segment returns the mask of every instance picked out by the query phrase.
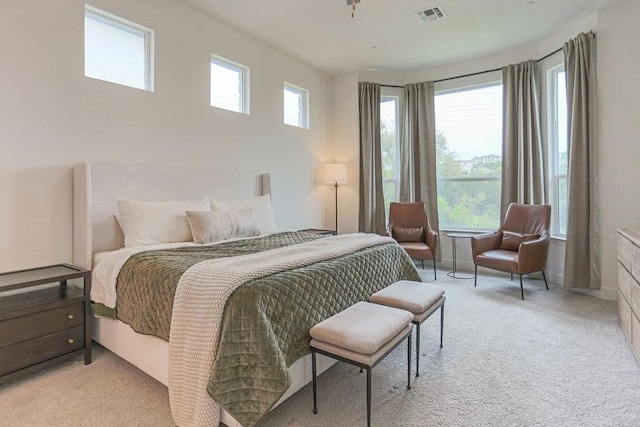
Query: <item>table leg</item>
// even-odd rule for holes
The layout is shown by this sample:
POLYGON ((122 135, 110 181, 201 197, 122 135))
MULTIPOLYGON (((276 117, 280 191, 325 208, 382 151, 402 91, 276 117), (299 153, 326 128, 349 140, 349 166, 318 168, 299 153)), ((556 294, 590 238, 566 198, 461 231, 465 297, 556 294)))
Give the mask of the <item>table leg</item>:
POLYGON ((452 256, 453 260, 452 277, 455 278, 456 271, 456 267, 457 261, 456 256, 457 252, 456 247, 456 238, 454 237, 452 237, 452 256))
POLYGON ((457 279, 469 279, 475 276, 471 276, 467 277, 464 273, 462 275, 458 274, 457 267, 457 238, 470 238, 473 236, 462 233, 456 233, 460 235, 450 234, 446 235, 451 238, 452 246, 452 271, 447 273, 448 276, 457 279))

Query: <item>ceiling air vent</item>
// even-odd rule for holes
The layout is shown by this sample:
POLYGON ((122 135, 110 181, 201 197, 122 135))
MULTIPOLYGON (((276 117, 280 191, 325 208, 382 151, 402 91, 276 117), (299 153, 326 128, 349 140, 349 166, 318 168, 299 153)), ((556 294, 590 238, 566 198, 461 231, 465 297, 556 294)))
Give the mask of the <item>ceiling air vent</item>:
POLYGON ((447 17, 446 15, 440 6, 436 6, 422 11, 416 12, 417 16, 424 22, 430 22, 443 19, 447 17))

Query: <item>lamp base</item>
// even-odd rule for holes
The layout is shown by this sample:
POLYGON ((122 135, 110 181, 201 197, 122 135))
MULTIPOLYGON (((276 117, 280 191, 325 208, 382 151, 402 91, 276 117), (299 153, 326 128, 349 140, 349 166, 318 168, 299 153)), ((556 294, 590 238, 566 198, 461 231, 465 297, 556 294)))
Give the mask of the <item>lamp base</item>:
POLYGON ((336 183, 334 184, 335 188, 335 233, 337 236, 338 232, 338 197, 337 199, 338 192, 338 183, 336 183))

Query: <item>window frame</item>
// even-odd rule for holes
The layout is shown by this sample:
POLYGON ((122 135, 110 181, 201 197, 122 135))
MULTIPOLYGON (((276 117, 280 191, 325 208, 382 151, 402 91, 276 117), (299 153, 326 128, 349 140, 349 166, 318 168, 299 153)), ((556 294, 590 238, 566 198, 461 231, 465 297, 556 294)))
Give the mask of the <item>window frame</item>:
MULTIPOLYGON (((393 183, 394 185, 396 200, 384 200, 385 206, 386 208, 390 202, 399 200, 400 169, 400 130, 401 126, 400 119, 400 95, 381 95, 380 100, 381 105, 386 100, 395 100, 395 119, 396 127, 395 150, 395 176, 393 179, 387 178, 383 178, 382 181, 383 189, 385 184, 393 183)), ((380 127, 381 133, 380 137, 382 138, 382 126, 380 127)), ((386 212, 388 219, 388 208, 386 212)))
POLYGON ((562 174, 559 170, 559 143, 558 138, 559 134, 558 105, 558 89, 557 80, 558 74, 565 71, 564 62, 550 67, 546 71, 547 101, 547 118, 548 156, 549 172, 548 170, 549 186, 549 196, 550 202, 553 208, 551 211, 551 237, 561 239, 566 239, 566 233, 561 233, 560 222, 560 180, 568 181, 568 171, 562 174))
POLYGON ((250 115, 250 69, 249 67, 219 55, 212 53, 210 63, 210 106, 216 108, 243 114, 250 115), (219 105, 213 105, 213 79, 211 75, 213 65, 227 69, 236 72, 239 76, 239 86, 238 90, 239 106, 239 110, 232 109, 219 105))
MULTIPOLYGON (((434 101, 437 96, 474 90, 492 87, 499 86, 504 90, 504 85, 502 79, 493 79, 478 83, 471 83, 439 90, 436 90, 434 94, 434 101)), ((499 182, 502 189, 502 175, 492 176, 478 176, 442 177, 438 176, 437 165, 436 166, 436 176, 437 188, 440 189, 440 183, 461 182, 499 182)), ((467 232, 482 232, 491 231, 499 227, 500 221, 498 217, 496 226, 487 228, 475 227, 458 227, 454 225, 444 225, 440 223, 441 230, 467 232)), ((501 140, 500 150, 502 155, 503 141, 501 140)), ((437 118, 436 119, 436 132, 438 131, 437 118)), ((442 195, 438 189, 438 196, 442 195)), ((434 106, 434 114, 437 114, 434 106)), ((504 110, 502 114, 504 115, 504 110)))
POLYGON ((154 30, 89 5, 85 5, 84 17, 85 33, 86 31, 86 21, 87 17, 99 21, 125 31, 144 37, 145 45, 144 53, 145 57, 144 64, 144 88, 142 88, 110 80, 106 80, 98 77, 88 76, 86 73, 86 42, 85 40, 84 52, 85 60, 84 71, 85 77, 133 88, 147 91, 154 92, 154 55, 155 35, 154 30))
POLYGON ((310 129, 309 110, 309 90, 285 81, 283 87, 283 121, 285 125, 306 129, 310 129), (287 123, 286 118, 287 117, 286 110, 286 104, 284 101, 284 91, 288 91, 299 95, 298 110, 298 124, 287 123))

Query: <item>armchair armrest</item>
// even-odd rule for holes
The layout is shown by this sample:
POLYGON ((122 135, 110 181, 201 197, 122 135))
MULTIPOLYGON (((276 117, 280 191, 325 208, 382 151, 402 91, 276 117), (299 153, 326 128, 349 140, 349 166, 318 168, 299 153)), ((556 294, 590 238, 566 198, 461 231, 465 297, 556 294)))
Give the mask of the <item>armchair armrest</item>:
POLYGON ((549 233, 544 233, 546 234, 537 239, 521 243, 518 252, 518 274, 523 274, 543 270, 546 264, 550 239, 549 233))
POLYGON ((438 241, 438 233, 433 229, 429 227, 425 229, 424 234, 424 239, 426 243, 431 249, 435 257, 438 241))
POLYGON ((475 263, 475 257, 480 253, 499 248, 502 234, 502 230, 497 230, 492 232, 480 234, 472 237, 471 241, 472 255, 475 263))

